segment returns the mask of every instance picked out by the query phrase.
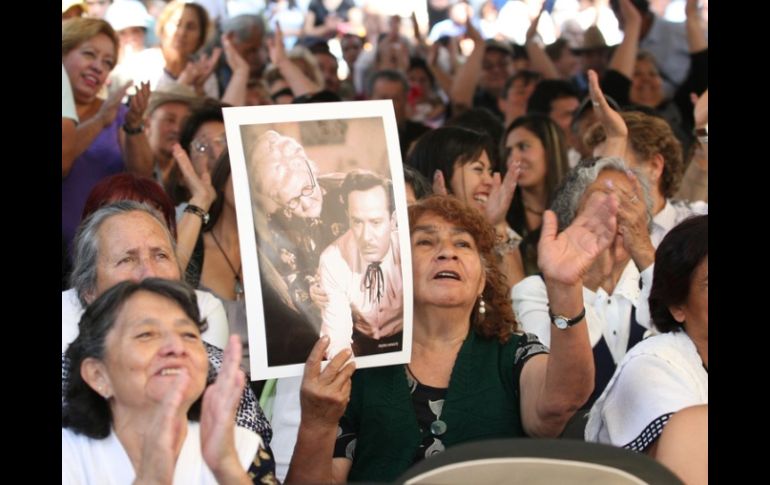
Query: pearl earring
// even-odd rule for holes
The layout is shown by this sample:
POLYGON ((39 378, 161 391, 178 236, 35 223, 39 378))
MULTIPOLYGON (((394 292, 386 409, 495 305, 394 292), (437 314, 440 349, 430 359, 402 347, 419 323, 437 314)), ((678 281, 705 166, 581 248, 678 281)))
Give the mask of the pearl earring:
POLYGON ((480 295, 479 300, 480 298, 479 304, 479 308, 478 310, 480 315, 483 316, 484 316, 486 312, 485 301, 484 301, 482 296, 480 295))

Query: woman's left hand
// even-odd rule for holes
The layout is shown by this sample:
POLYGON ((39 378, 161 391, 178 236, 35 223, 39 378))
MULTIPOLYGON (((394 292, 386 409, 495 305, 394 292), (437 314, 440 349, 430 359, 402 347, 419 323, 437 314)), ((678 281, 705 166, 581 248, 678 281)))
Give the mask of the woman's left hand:
POLYGON ((129 109, 125 117, 125 124, 132 128, 140 126, 142 124, 145 112, 147 107, 151 92, 149 82, 141 82, 134 95, 129 96, 129 109))
POLYGON ((616 233, 618 204, 617 195, 597 191, 592 193, 582 211, 566 229, 558 234, 558 222, 554 212, 548 209, 544 214, 540 240, 538 246, 538 265, 542 272, 544 279, 567 285, 582 283, 582 278, 599 254, 608 248, 614 239, 616 233))
POLYGON ((240 368, 242 353, 242 348, 239 335, 231 335, 224 353, 223 362, 215 382, 207 388, 204 394, 201 413, 200 426, 202 454, 205 462, 219 480, 219 476, 231 476, 239 471, 245 473, 239 461, 235 447, 234 432, 236 411, 239 404, 245 383, 245 374, 240 368))
POLYGON ((651 241, 648 229, 649 215, 644 198, 644 193, 639 181, 633 172, 627 170, 626 174, 632 185, 633 190, 629 191, 621 186, 613 185, 613 189, 619 200, 618 212, 617 216, 619 232, 623 237, 623 245, 641 272, 654 262, 655 249, 651 241))
POLYGON ((504 222, 512 200, 514 195, 520 173, 520 161, 510 161, 505 177, 501 179, 500 172, 493 173, 492 187, 485 208, 485 215, 488 221, 494 226, 504 222))

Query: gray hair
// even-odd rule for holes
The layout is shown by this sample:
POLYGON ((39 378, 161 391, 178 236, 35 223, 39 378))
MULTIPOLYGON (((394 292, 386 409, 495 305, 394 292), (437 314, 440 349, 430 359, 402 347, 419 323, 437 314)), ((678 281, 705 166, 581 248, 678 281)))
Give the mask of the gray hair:
POLYGON ((247 14, 243 14, 224 20, 222 23, 222 32, 226 34, 232 32, 235 34, 238 41, 243 41, 248 39, 251 35, 251 31, 254 27, 258 29, 260 36, 263 36, 265 30, 263 18, 259 15, 247 14))
POLYGON ((585 192, 590 185, 595 182, 602 171, 611 170, 624 173, 630 171, 637 177, 642 188, 648 217, 648 233, 651 229, 652 221, 652 200, 650 194, 649 182, 645 175, 638 170, 629 168, 623 159, 616 157, 606 157, 602 158, 590 158, 582 160, 567 175, 555 195, 551 208, 556 213, 558 220, 559 230, 563 230, 573 222, 585 192))
POLYGON ((95 290, 97 282, 97 264, 99 253, 99 242, 98 233, 103 223, 111 217, 122 214, 137 211, 146 213, 159 222, 168 238, 174 254, 176 254, 176 244, 162 216, 149 205, 131 200, 123 200, 108 204, 99 208, 82 221, 73 241, 73 268, 70 278, 70 286, 76 290, 80 302, 83 307, 87 306, 86 296, 95 290))

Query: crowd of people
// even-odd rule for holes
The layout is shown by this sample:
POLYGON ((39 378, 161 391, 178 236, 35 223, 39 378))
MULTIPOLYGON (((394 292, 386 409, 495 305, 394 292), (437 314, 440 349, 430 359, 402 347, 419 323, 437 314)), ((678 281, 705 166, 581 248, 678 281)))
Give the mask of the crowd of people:
POLYGON ((62 483, 318 483, 394 481, 416 463, 459 443, 505 437, 557 438, 576 420, 585 439, 648 454, 687 483, 708 483, 708 77, 707 2, 686 0, 680 24, 663 19, 646 0, 568 2, 533 0, 429 0, 409 17, 382 14, 380 3, 355 0, 182 1, 90 0, 62 2, 62 483), (367 100, 392 100, 404 181, 370 170, 366 160, 343 172, 318 159, 302 136, 267 130, 243 143, 257 242, 269 365, 304 364, 304 376, 252 381, 246 307, 242 251, 223 111, 227 107, 367 100), (409 364, 357 369, 354 358, 404 349, 404 307, 413 310, 409 364), (409 221, 397 221, 394 186, 405 185, 409 221), (399 248, 409 241, 412 261, 405 265, 399 248))

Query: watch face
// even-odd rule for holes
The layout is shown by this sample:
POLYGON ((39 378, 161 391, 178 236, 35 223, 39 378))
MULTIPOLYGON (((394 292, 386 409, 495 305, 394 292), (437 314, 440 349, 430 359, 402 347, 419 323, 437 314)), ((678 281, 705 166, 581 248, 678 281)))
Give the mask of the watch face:
POLYGON ((556 327, 560 329, 564 329, 568 328, 568 322, 566 318, 556 316, 553 321, 556 327))

